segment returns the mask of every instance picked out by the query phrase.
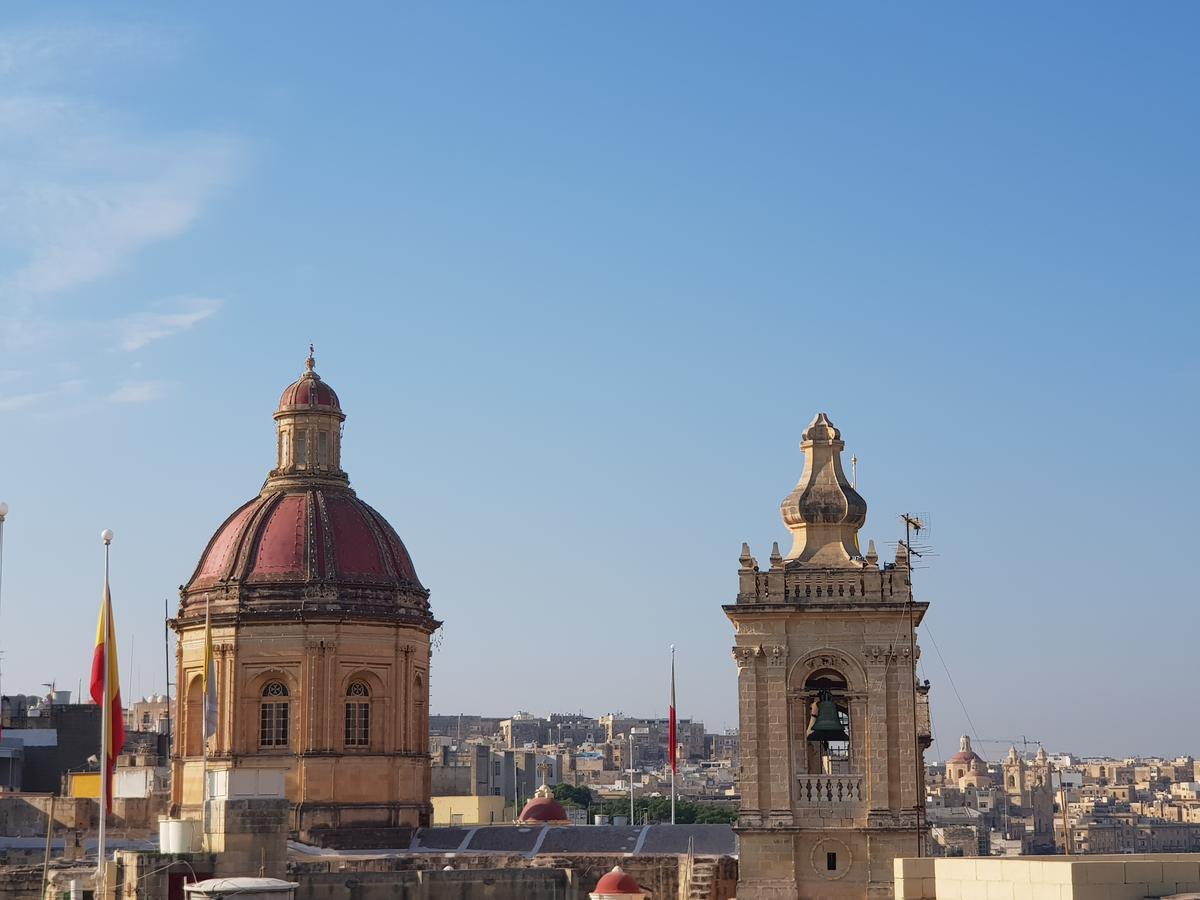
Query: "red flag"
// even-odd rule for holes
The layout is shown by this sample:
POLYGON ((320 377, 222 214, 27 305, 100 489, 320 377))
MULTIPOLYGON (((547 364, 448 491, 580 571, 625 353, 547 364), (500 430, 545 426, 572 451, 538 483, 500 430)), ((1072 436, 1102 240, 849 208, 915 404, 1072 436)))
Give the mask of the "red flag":
POLYGON ((116 638, 109 589, 106 581, 98 626, 90 684, 91 698, 102 707, 102 716, 107 719, 108 746, 104 755, 102 777, 106 779, 107 812, 111 812, 112 794, 111 786, 113 766, 124 745, 125 733, 118 672, 116 638))
POLYGON ((674 774, 677 770, 677 737, 676 714, 675 681, 674 652, 672 652, 671 669, 671 691, 669 713, 669 735, 670 757, 670 768, 674 774))

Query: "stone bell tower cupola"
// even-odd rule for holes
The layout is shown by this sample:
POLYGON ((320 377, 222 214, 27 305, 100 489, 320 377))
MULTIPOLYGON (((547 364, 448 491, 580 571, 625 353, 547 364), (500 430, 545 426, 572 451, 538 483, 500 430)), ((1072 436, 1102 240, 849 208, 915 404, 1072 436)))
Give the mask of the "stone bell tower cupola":
POLYGON ((274 416, 277 426, 277 464, 270 474, 271 479, 320 478, 344 482, 348 480, 340 464, 340 445, 345 414, 341 410, 337 393, 316 374, 312 345, 301 377, 284 390, 274 416))
POLYGON ((845 446, 840 433, 825 413, 818 413, 803 434, 801 448, 805 455, 805 465, 799 482, 781 504, 781 512, 785 524, 793 534, 793 545, 786 560, 833 567, 857 566, 861 553, 858 543, 858 532, 865 522, 867 511, 866 502, 849 483, 842 468, 841 453, 845 446))
MULTIPOLYGON (((782 517, 794 539, 786 559, 775 544, 764 571, 745 543, 739 558, 737 601, 722 608, 735 628, 734 660, 737 667, 741 746, 739 784, 739 900, 792 900, 796 898, 891 900, 894 858, 922 855, 925 827, 924 751, 932 741, 926 688, 917 682, 915 661, 920 655, 915 633, 928 606, 912 596, 910 560, 902 545, 893 562, 881 562, 871 542, 863 554, 857 537, 868 508, 842 471, 842 433, 820 412, 803 432, 804 469, 798 484, 781 505, 782 517)), ((969 746, 964 744, 963 774, 980 782, 969 746)))

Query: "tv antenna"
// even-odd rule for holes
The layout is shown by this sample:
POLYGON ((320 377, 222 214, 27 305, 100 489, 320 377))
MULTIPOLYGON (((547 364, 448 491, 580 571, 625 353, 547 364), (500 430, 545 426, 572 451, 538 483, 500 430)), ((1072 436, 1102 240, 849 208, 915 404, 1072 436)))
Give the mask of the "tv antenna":
POLYGON ((918 715, 917 684, 917 662, 915 642, 915 599, 912 588, 912 557, 920 558, 924 553, 913 548, 912 538, 927 527, 922 518, 904 512, 900 517, 905 525, 905 538, 901 543, 908 556, 906 578, 909 589, 908 603, 909 633, 909 658, 911 669, 911 692, 914 751, 914 760, 916 769, 915 790, 915 826, 918 857, 923 856, 923 839, 924 829, 922 821, 925 810, 923 753, 917 731, 918 715))

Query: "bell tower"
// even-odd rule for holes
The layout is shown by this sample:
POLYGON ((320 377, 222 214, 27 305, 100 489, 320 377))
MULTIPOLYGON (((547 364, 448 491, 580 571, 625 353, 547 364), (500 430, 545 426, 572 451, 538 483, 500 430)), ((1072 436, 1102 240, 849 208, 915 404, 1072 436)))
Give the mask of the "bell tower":
POLYGON ((908 552, 901 544, 894 562, 880 564, 872 541, 864 557, 857 538, 867 513, 865 501, 848 482, 841 465, 842 433, 820 412, 803 434, 804 469, 798 484, 780 505, 784 522, 794 537, 786 558, 775 544, 764 572, 746 544, 741 545, 737 602, 722 607, 734 626, 741 738, 740 813, 737 827, 740 849, 739 900, 780 900, 797 897, 891 898, 894 858, 920 856, 924 845, 924 749, 931 744, 926 690, 914 681, 915 630, 928 606, 912 597, 908 552))

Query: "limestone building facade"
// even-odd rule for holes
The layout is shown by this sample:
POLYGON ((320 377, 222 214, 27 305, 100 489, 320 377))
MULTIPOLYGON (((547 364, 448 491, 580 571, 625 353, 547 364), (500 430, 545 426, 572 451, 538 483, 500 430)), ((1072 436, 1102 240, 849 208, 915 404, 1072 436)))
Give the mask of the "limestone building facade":
POLYGON ((253 767, 284 770, 291 831, 315 840, 340 835, 408 829, 428 824, 431 816, 428 709, 431 635, 439 627, 405 546, 385 518, 356 495, 341 464, 344 413, 336 392, 317 375, 311 353, 301 378, 286 388, 276 410, 275 463, 259 493, 232 513, 209 541, 189 582, 182 589, 178 614, 171 624, 177 634, 178 737, 172 752, 172 808, 177 814, 198 815, 203 801, 204 741, 203 671, 206 614, 211 616, 217 692, 215 724, 208 736, 207 770, 253 767))
POLYGON ((907 549, 901 545, 893 562, 880 565, 873 542, 863 556, 857 537, 866 517, 866 503, 846 479, 840 459, 844 445, 839 431, 822 412, 803 434, 804 469, 798 485, 782 502, 782 516, 794 539, 786 558, 775 544, 765 572, 743 543, 736 603, 722 607, 735 628, 734 659, 737 667, 741 748, 739 839, 740 857, 738 900, 892 896, 893 859, 921 855, 924 828, 924 750, 930 743, 927 690, 914 681, 915 631, 928 605, 913 599, 907 549))
POLYGON ((1009 819, 1023 827, 1022 840, 1023 852, 1034 854, 1055 853, 1054 824, 1055 795, 1052 776, 1053 767, 1043 747, 1039 747, 1032 763, 1027 763, 1012 746, 1002 766, 1004 790, 1008 799, 1009 819))

